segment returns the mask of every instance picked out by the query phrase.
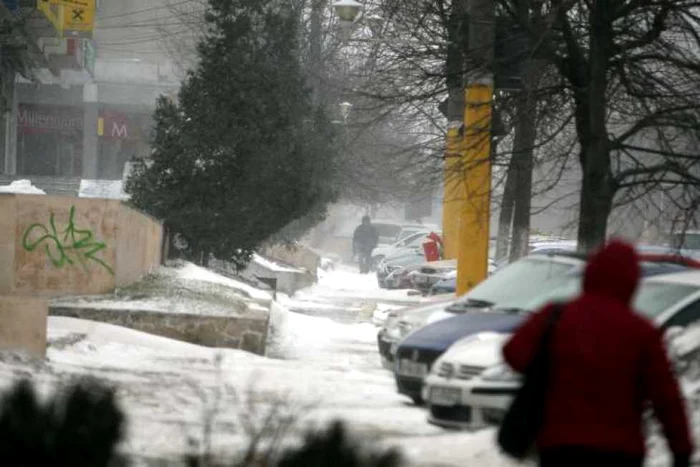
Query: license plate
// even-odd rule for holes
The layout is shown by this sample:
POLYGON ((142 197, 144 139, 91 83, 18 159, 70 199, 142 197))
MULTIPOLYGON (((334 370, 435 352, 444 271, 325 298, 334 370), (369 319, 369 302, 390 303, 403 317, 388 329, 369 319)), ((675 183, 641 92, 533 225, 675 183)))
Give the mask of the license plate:
POLYGON ((460 402, 461 392, 460 388, 438 387, 432 387, 430 393, 430 403, 437 405, 452 406, 456 405, 460 402))
POLYGON ((414 362, 406 359, 400 361, 399 370, 399 374, 406 376, 418 378, 423 378, 427 373, 427 365, 423 363, 414 362))

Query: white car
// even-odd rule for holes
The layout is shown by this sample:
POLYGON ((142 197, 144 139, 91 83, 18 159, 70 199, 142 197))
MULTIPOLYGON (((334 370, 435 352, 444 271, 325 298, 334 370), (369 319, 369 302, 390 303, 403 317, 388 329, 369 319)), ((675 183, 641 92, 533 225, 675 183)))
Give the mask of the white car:
POLYGON ((420 249, 422 244, 426 242, 431 231, 427 230, 422 230, 410 234, 391 245, 385 246, 380 246, 374 249, 372 253, 372 258, 375 264, 378 264, 383 258, 394 256, 409 249, 420 249))
MULTIPOLYGON (((450 428, 475 429, 491 423, 498 423, 511 401, 520 384, 520 376, 509 368, 503 361, 501 352, 503 344, 510 335, 502 334, 483 333, 457 342, 435 362, 423 388, 423 397, 429 404, 429 421, 434 424, 450 428)), ((700 321, 700 270, 655 276, 644 279, 635 299, 634 307, 666 331, 687 327, 700 321)), ((547 302, 568 299, 578 294, 581 282, 579 278, 535 299, 527 309, 537 309, 547 302)))
POLYGON ((394 370, 394 359, 397 345, 411 330, 416 325, 411 321, 417 321, 422 324, 433 315, 454 303, 456 299, 453 297, 438 296, 428 298, 418 305, 404 309, 391 311, 378 335, 378 345, 382 366, 389 370, 394 370))

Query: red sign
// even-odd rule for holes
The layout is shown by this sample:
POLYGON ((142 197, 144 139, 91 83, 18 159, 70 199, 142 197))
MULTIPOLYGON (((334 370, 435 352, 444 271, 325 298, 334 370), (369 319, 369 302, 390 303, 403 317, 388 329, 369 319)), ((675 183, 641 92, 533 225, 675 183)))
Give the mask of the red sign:
POLYGON ((49 132, 72 133, 77 133, 83 131, 84 118, 82 108, 78 107, 62 106, 51 106, 35 104, 19 104, 18 109, 18 128, 20 133, 45 133, 49 132))
POLYGON ((128 115, 113 110, 105 109, 100 112, 100 120, 98 126, 98 135, 103 138, 112 139, 124 140, 141 139, 141 129, 138 120, 128 115))

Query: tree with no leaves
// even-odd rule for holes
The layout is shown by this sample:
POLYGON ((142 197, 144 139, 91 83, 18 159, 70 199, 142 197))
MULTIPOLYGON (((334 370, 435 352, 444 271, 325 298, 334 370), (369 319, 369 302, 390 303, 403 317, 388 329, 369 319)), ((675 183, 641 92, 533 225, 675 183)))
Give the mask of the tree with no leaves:
POLYGON ((570 120, 576 131, 581 174, 578 239, 580 249, 587 250, 605 240, 609 216, 616 202, 632 199, 665 185, 697 187, 697 139, 700 128, 700 109, 697 104, 700 93, 700 17, 697 10, 700 2, 687 0, 666 0, 650 2, 645 0, 593 1, 573 0, 498 0, 499 7, 528 33, 532 44, 532 54, 555 68, 561 78, 559 93, 567 99, 568 105, 559 109, 562 121, 570 120))

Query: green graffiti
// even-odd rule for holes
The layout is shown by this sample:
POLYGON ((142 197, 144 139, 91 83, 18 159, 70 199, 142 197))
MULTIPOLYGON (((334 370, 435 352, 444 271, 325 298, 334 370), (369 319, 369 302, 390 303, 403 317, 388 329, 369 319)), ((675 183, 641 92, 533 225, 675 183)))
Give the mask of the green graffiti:
POLYGON ((22 246, 27 251, 32 252, 43 245, 47 256, 53 265, 58 268, 62 268, 67 265, 75 265, 75 258, 86 268, 89 261, 95 262, 114 276, 114 271, 106 262, 95 256, 101 251, 107 248, 106 243, 95 241, 93 231, 82 229, 78 229, 75 225, 75 206, 71 206, 68 226, 61 233, 57 230, 54 216, 52 212, 49 221, 49 227, 39 223, 32 224, 26 230, 22 239, 22 246), (28 240, 34 232, 38 232, 40 236, 33 241, 28 240))

